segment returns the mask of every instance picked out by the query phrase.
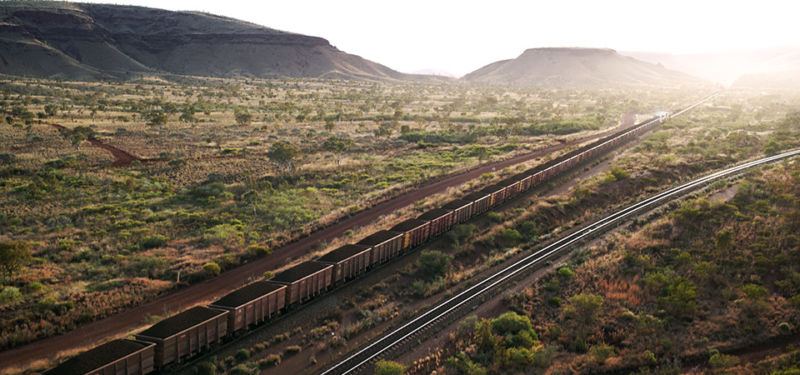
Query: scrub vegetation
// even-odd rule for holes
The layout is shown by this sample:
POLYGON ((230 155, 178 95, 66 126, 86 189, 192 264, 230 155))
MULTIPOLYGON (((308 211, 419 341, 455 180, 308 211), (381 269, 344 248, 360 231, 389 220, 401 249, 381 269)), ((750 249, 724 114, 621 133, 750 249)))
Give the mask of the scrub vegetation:
MULTIPOLYGON (((739 180, 718 182, 680 202, 674 202, 574 255, 570 261, 518 293, 507 295, 502 304, 510 312, 490 319, 467 318, 451 336, 446 348, 437 355, 443 358, 440 371, 468 374, 519 372, 571 372, 682 373, 686 366, 699 366, 715 373, 765 373, 797 370, 795 341, 774 348, 783 356, 746 361, 731 353, 762 352, 779 340, 797 336, 800 319, 800 290, 796 286, 799 274, 800 164, 797 158, 750 172, 739 180), (519 347, 514 336, 486 328, 487 323, 513 313, 532 326, 536 339, 519 347)), ((668 123, 611 162, 608 171, 581 183, 565 195, 542 203, 507 226, 523 233, 533 229, 541 237, 590 220, 609 205, 596 203, 633 201, 668 186, 734 163, 800 147, 800 118, 794 108, 777 106, 775 97, 740 93, 725 93, 709 107, 668 123), (763 111, 778 108, 768 119, 763 111), (574 218, 577 212, 582 218, 564 223, 563 219, 574 218)), ((421 358, 414 367, 430 371, 421 358)))
POLYGON ((31 256, 3 278, 0 329, 0 348, 10 348, 64 331, 150 300, 169 289, 211 277, 257 257, 267 256, 281 245, 438 176, 613 128, 624 114, 683 105, 685 94, 676 90, 653 93, 645 91, 512 89, 433 84, 396 84, 354 81, 221 79, 146 79, 124 82, 82 82, 5 78, 0 81, 0 110, 2 117, 0 155, 0 240, 7 244, 24 243, 31 256))

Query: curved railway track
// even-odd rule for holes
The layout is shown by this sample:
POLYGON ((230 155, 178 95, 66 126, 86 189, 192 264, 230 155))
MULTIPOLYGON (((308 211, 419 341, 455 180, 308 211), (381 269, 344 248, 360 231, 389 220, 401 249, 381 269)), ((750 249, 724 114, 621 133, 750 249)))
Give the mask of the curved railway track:
MULTIPOLYGON (((0 375, 14 368, 25 368, 35 361, 53 357, 59 353, 81 346, 91 345, 109 337, 115 337, 143 325, 143 317, 149 315, 161 315, 168 311, 180 311, 216 297, 243 285, 251 278, 261 275, 264 271, 282 266, 290 260, 304 255, 308 247, 319 241, 327 241, 342 235, 346 230, 372 223, 378 218, 434 194, 445 192, 448 188, 460 185, 477 178, 481 175, 541 157, 568 147, 591 141, 613 134, 613 130, 553 145, 510 158, 479 165, 472 168, 428 181, 412 191, 405 192, 341 220, 275 250, 272 256, 264 257, 242 265, 215 278, 167 293, 152 301, 139 306, 130 308, 104 319, 85 324, 79 328, 60 335, 47 338, 15 348, 0 352, 0 375)), ((60 130, 67 128, 57 124, 49 125, 60 130)))
MULTIPOLYGON (((476 195, 471 198, 463 198, 473 202, 472 216, 478 215, 484 212, 489 208, 499 204, 534 186, 541 184, 551 178, 588 160, 604 153, 650 130, 654 127, 662 123, 667 117, 667 115, 660 115, 652 119, 627 129, 622 130, 582 148, 571 152, 544 164, 514 176, 499 183, 483 190, 469 195, 469 196, 476 195)), ((234 272, 226 273, 213 280, 218 284, 229 275, 234 277, 227 277, 228 281, 238 278, 246 278, 251 270, 262 270, 256 274, 260 274, 264 268, 262 263, 257 261, 237 268, 237 271, 247 271, 245 272, 234 272)), ((396 249, 393 244, 391 250, 383 245, 390 242, 385 241, 375 245, 374 252, 387 251, 392 251, 397 252, 409 248, 408 239, 404 246, 396 249)), ((184 292, 191 290, 197 291, 199 287, 203 293, 214 293, 219 291, 208 288, 202 288, 210 286, 214 282, 210 281, 205 283, 198 284, 189 288, 184 292)), ((301 245, 306 242, 314 241, 316 236, 320 235, 320 233, 315 233, 310 236, 287 246, 285 249, 292 247, 302 250, 301 245)), ((414 236, 419 235, 427 238, 429 234, 420 234, 415 231, 427 231, 421 225, 419 228, 407 230, 403 229, 400 231, 409 236, 412 231, 414 236)), ((448 309, 441 315, 436 317, 434 321, 440 319, 453 312, 454 310, 462 307, 464 303, 457 303, 453 309, 448 309)), ((74 331, 61 337, 57 337, 49 341, 52 343, 58 339, 67 340, 67 336, 74 336, 79 333, 74 331)), ((711 98, 713 95, 681 111, 679 114, 691 109, 711 98)), ((142 310, 142 307, 125 312, 129 315, 135 318, 137 310, 142 310)), ((343 224, 340 222, 321 232, 331 232, 333 228, 343 224)), ((83 333, 90 333, 98 334, 100 331, 87 330, 83 333)), ((44 349, 44 345, 33 345, 33 347, 38 346, 40 351, 44 349)), ((187 293, 175 293, 173 296, 179 295, 185 297, 187 293)), ((166 365, 170 362, 162 362, 159 366, 166 365)), ((107 326, 103 329, 115 329, 111 326, 107 326)), ((0 353, 0 359, 6 354, 12 353, 0 353)), ((352 224, 354 220, 346 220, 347 223, 352 224)), ((486 280, 475 285, 484 285, 486 280)), ((399 199, 391 203, 396 203, 403 200, 399 199)), ((359 217, 360 213, 351 219, 355 219, 359 217)), ((418 333, 417 329, 409 334, 418 333)), ((518 273, 513 273, 508 277, 512 277, 518 273)), ((489 280, 495 280, 494 274, 489 280)), ((406 325, 401 328, 409 328, 408 323, 406 325)), ((474 290, 474 285, 467 290, 474 290)), ((401 340, 408 338, 410 336, 404 336, 401 340)), ((496 284, 490 284, 489 288, 491 288, 496 284)), ((411 322, 412 323, 417 322, 419 318, 411 322)), ((419 190, 414 193, 423 193, 419 190)), ((163 303, 166 297, 159 302, 163 303)), ((153 303, 147 305, 152 307, 153 303)), ((101 324, 106 321, 96 323, 101 324)), ((380 354, 385 351, 379 351, 380 354)), ((423 328, 427 326, 423 324, 423 328)))
POLYGON ((440 303, 414 319, 378 339, 322 372, 322 375, 359 373, 387 353, 406 347, 421 334, 443 323, 447 323, 458 317, 460 312, 465 310, 482 297, 501 290, 505 284, 528 269, 571 247, 613 227, 631 216, 653 207, 658 204, 691 191, 710 182, 736 174, 753 167, 800 155, 800 150, 795 150, 749 162, 698 178, 692 181, 657 194, 620 210, 578 230, 536 251, 505 268, 481 280, 454 296, 440 303))

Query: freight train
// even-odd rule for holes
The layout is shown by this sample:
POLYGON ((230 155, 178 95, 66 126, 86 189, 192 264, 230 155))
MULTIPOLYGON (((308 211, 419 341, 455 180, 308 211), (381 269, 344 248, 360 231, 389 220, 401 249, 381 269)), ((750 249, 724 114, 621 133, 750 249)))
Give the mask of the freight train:
POLYGON ((669 118, 669 114, 658 113, 654 118, 606 137, 533 168, 433 209, 416 218, 404 221, 387 230, 378 231, 353 244, 344 245, 323 255, 317 259, 305 262, 277 274, 270 280, 250 283, 220 298, 207 306, 197 306, 165 319, 135 335, 135 339, 113 340, 72 358, 46 373, 50 375, 123 375, 146 374, 181 362, 237 334, 268 321, 274 316, 299 305, 333 288, 360 276, 375 267, 402 255, 420 244, 449 230, 452 226, 471 219, 581 163, 599 155, 655 127, 669 118))

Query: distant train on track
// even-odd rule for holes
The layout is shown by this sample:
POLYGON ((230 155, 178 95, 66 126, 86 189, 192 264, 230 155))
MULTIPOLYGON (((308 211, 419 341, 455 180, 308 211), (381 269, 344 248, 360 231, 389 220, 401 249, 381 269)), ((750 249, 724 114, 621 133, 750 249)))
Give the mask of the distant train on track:
POLYGON ((545 163, 424 213, 417 218, 404 221, 387 230, 381 230, 366 237, 355 244, 348 244, 329 252, 315 260, 307 261, 277 274, 270 280, 250 283, 222 297, 207 306, 196 306, 166 319, 133 336, 136 340, 124 339, 110 341, 70 359, 44 374, 53 375, 124 375, 147 374, 181 362, 235 335, 265 322, 284 311, 294 308, 332 288, 358 277, 373 268, 400 256, 428 240, 449 230, 453 225, 465 222, 581 163, 599 155, 664 122, 670 115, 666 112, 659 112, 652 119, 625 129, 545 163))

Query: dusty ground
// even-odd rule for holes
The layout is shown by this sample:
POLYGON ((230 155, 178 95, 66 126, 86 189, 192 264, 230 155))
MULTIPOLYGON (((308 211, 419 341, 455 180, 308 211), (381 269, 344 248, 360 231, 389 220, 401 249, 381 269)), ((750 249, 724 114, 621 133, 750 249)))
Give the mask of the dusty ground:
MULTIPOLYGON (((279 321, 259 329, 237 343, 195 361, 195 363, 214 357, 218 360, 233 356, 240 348, 249 348, 258 343, 268 341, 276 335, 293 331, 297 333, 292 338, 277 345, 272 346, 257 357, 262 359, 268 354, 283 354, 287 346, 298 345, 304 347, 300 354, 284 355, 279 366, 262 371, 263 374, 282 374, 290 372, 309 374, 319 371, 324 365, 365 344, 384 332, 400 323, 394 319, 380 324, 348 341, 345 347, 331 350, 323 344, 308 343, 303 337, 311 329, 318 326, 323 317, 341 302, 356 295, 364 285, 373 285, 391 276, 411 263, 415 257, 406 256, 370 273, 356 282, 352 282, 326 296, 312 302, 304 307, 301 315, 296 311, 283 317, 279 321)), ((574 173, 559 178, 552 189, 536 189, 523 195, 518 199, 504 204, 494 211, 507 211, 529 204, 527 198, 539 195, 546 198, 562 194, 585 179, 604 172, 615 156, 634 145, 626 145, 620 150, 614 152, 609 156, 574 173)), ((503 308, 502 301, 505 295, 522 290, 557 265, 568 259, 570 255, 566 254, 554 261, 550 265, 536 271, 519 282, 507 292, 492 299, 477 309, 472 315, 486 317, 497 315, 503 308)), ((448 332, 459 323, 455 323, 400 358, 401 362, 409 362, 422 357, 442 346, 447 338, 448 332)), ((417 311, 440 301, 448 292, 443 292, 426 299, 416 300, 406 304, 400 304, 397 309, 417 311)), ((422 246, 414 251, 426 248, 436 248, 440 239, 422 246)), ((353 315, 354 311, 345 310, 343 324, 349 323, 348 318, 353 315)), ((487 220, 484 216, 471 221, 477 223, 487 220)), ((188 368, 182 373, 191 374, 192 370, 188 368)), ((485 274, 492 273, 491 269, 480 273, 485 274)))
POLYGON ((0 368, 7 372, 20 368, 29 368, 33 362, 49 359, 114 338, 128 335, 146 324, 146 317, 184 310, 192 306, 210 302, 215 298, 237 288, 255 278, 260 278, 264 271, 278 268, 307 253, 309 248, 321 241, 329 242, 352 228, 368 225, 380 217, 432 195, 475 179, 482 175, 556 152, 565 148, 601 137, 607 134, 602 133, 588 137, 563 143, 505 160, 489 163, 463 173, 451 175, 425 184, 415 190, 376 205, 275 251, 271 256, 264 257, 243 265, 212 279, 166 294, 156 300, 102 320, 93 322, 60 336, 52 337, 8 351, 0 352, 0 368))

